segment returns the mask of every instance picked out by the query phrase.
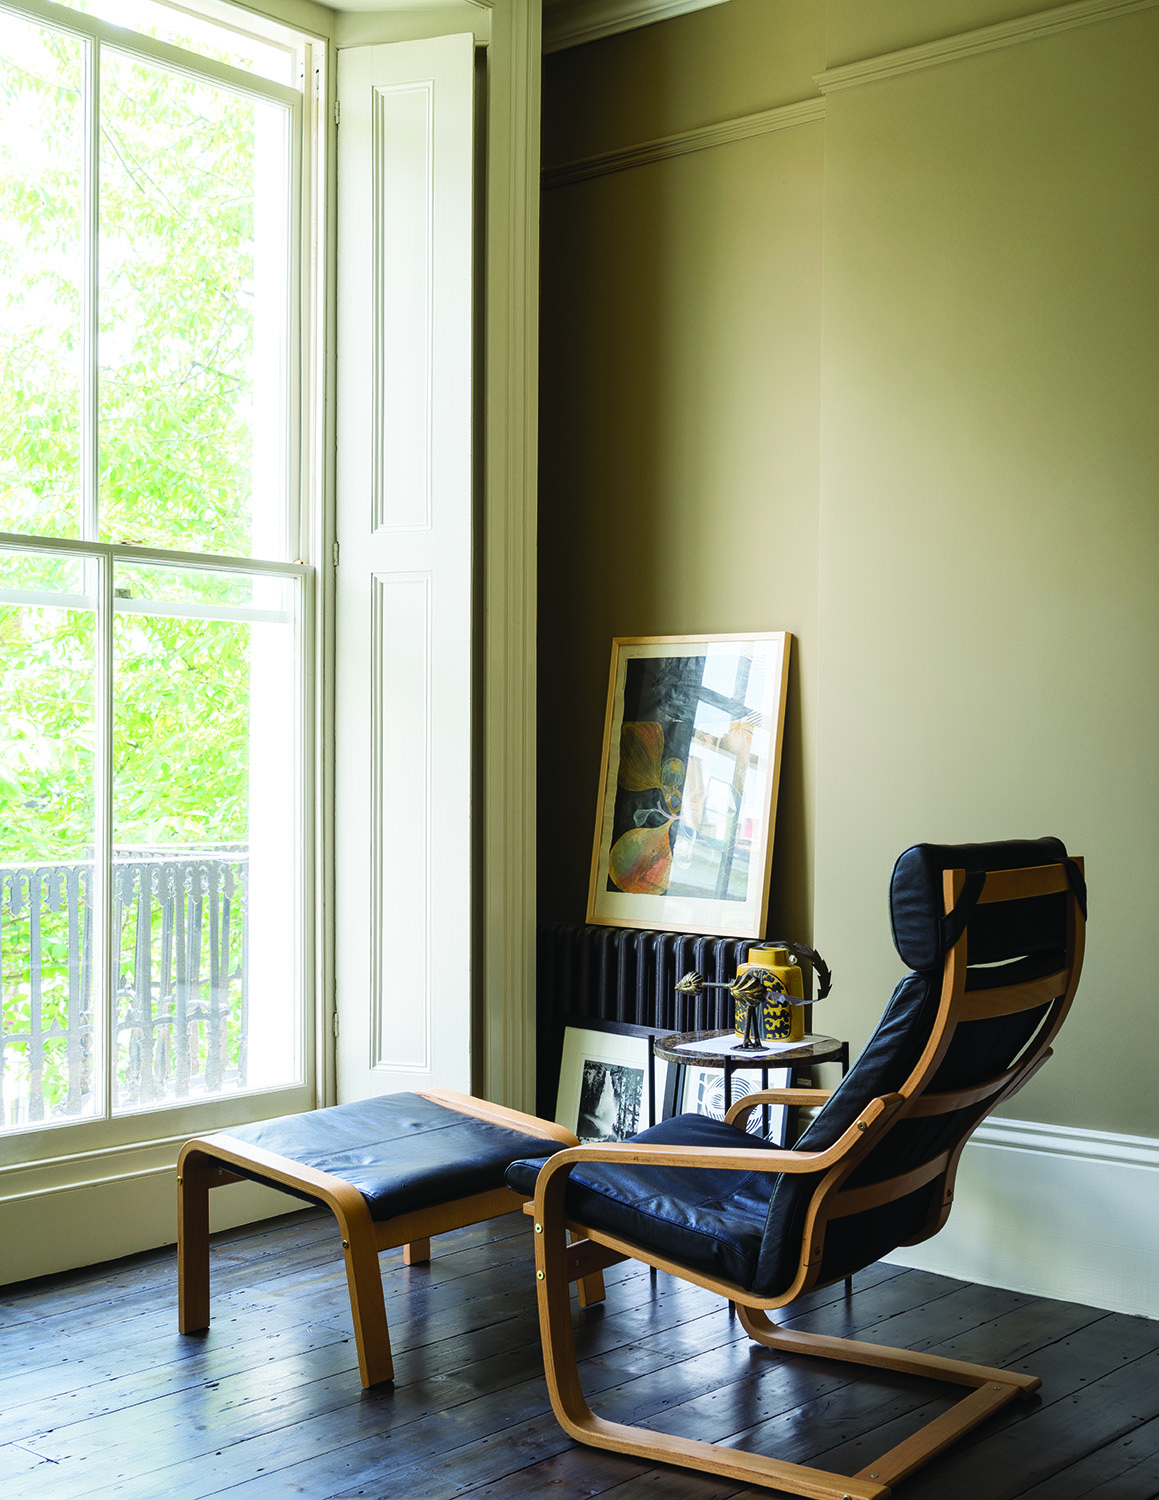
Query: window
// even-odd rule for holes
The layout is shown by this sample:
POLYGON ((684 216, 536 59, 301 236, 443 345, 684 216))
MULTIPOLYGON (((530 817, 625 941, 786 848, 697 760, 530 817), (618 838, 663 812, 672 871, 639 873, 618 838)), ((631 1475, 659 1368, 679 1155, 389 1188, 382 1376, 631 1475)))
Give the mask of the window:
POLYGON ((314 75, 307 45, 276 29, 257 37, 226 23, 223 5, 208 19, 150 0, 14 5, 2 0, 0 29, 0 1137, 290 1087, 307 1081, 305 810, 309 804, 310 569, 303 564, 304 390, 301 249, 305 235, 303 80, 314 75))

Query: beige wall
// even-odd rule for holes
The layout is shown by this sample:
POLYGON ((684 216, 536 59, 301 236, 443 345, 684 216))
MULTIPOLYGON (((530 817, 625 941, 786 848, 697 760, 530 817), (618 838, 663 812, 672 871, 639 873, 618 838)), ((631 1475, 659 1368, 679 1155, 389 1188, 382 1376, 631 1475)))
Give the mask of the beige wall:
MULTIPOLYGON (((582 919, 586 897, 610 645, 613 635, 788 629, 795 637, 774 864, 772 907, 775 926, 807 938, 812 920, 812 823, 817 620, 817 519, 823 127, 819 123, 546 192, 543 209, 540 530, 540 912, 545 919, 582 919)), ((571 136, 581 156, 602 148, 618 98, 595 79, 590 86, 601 101, 590 142, 571 136)), ((547 95, 556 72, 566 72, 580 99, 588 87, 565 53, 558 69, 548 59, 547 95)), ((619 40, 577 49, 596 58, 615 54, 619 40)), ((714 113, 728 113, 724 93, 714 81, 714 113)), ((708 13, 687 18, 695 34, 708 13)), ((749 9, 736 0, 718 12, 749 9)))
MULTIPOLYGON (((1156 886, 1159 392, 1158 9, 827 94, 825 120, 545 193, 541 546, 541 888, 544 916, 582 917, 609 640, 615 634, 765 627, 799 634, 774 885, 775 920, 817 944, 835 966, 836 990, 816 1022, 863 1044, 901 968, 888 936, 886 885, 893 858, 910 842, 1056 833, 1087 857, 1093 908, 1086 980, 1055 1060, 1008 1113, 1041 1122, 1157 1136, 1150 912, 1156 886), (771 562, 769 592, 738 595, 739 575, 771 562)), ((933 38, 928 4, 733 0, 728 4, 547 60, 548 160, 573 159, 816 94, 813 72, 933 38)), ((989 25, 1031 10, 1015 0, 958 0, 936 12, 961 27, 989 25)))

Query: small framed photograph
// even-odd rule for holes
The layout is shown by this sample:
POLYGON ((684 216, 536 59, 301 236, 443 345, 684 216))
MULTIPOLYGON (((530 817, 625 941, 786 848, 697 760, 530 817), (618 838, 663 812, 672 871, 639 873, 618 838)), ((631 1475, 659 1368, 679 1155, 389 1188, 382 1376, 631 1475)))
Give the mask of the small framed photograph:
POLYGON ((755 938, 765 933, 791 640, 787 632, 748 635, 621 638, 613 644, 587 920, 595 924, 755 938))
MULTIPOLYGON (((718 1069, 686 1066, 683 1071, 682 1093, 676 1104, 677 1112, 704 1114, 722 1120, 725 1114, 723 1072, 718 1069)), ((766 1088, 789 1088, 791 1083, 791 1069, 769 1069, 767 1085, 763 1083, 759 1072, 744 1073, 734 1072, 731 1081, 731 1102, 735 1104, 748 1094, 766 1088)), ((784 1144, 787 1124, 787 1108, 781 1104, 752 1110, 744 1123, 747 1131, 767 1136, 784 1144)))
POLYGON ((564 1027, 555 1121, 574 1131, 581 1143, 624 1140, 646 1128, 655 1118, 652 1030, 625 1024, 584 1020, 564 1027))

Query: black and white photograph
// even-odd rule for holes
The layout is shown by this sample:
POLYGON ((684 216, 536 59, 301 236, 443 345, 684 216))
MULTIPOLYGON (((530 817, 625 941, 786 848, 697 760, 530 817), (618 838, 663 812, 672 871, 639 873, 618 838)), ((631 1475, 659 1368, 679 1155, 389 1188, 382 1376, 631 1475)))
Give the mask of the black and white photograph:
POLYGON ((626 1139, 650 1125, 655 1113, 651 1092, 649 1060, 652 1033, 644 1028, 627 1027, 603 1030, 605 1023, 581 1021, 564 1027, 555 1121, 575 1132, 582 1143, 626 1139))
POLYGON ((582 1143, 626 1139, 639 1130, 641 1103, 644 1085, 644 1069, 585 1058, 581 1083, 579 1111, 576 1132, 582 1143))

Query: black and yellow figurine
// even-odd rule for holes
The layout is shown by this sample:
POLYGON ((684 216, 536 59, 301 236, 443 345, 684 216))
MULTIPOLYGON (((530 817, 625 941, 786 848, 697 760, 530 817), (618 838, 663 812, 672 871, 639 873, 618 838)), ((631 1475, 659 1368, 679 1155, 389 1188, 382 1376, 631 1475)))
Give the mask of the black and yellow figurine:
POLYGON ((756 1032, 762 1046, 775 1042, 800 1041, 804 1035, 804 990, 803 975, 794 951, 782 945, 756 946, 749 950, 747 961, 738 966, 733 991, 735 1002, 733 1031, 742 1038, 749 1033, 749 1013, 755 1008, 758 1016, 756 1032))
MULTIPOLYGON (((754 965, 745 967, 728 987, 735 1001, 734 1017, 744 1008, 744 1024, 738 1050, 762 1050, 771 1038, 762 1034, 762 1014, 768 1007, 775 1006, 778 1013, 781 1009, 790 1010, 787 1002, 773 1002, 773 995, 787 995, 784 982, 769 969, 754 965)), ((738 1029, 734 1020, 734 1032, 738 1029)))
POLYGON ((709 982, 697 971, 689 971, 674 986, 679 992, 695 996, 710 988, 728 989, 734 1000, 735 1031, 742 1039, 736 1044, 737 1050, 762 1050, 774 1036, 790 1037, 793 1027, 793 1016, 800 1022, 802 1011, 790 1007, 789 992, 783 979, 769 967, 752 962, 739 966, 736 977, 730 982, 709 982), (781 1010, 787 1018, 782 1025, 781 1010), (740 1018, 744 1014, 743 1029, 740 1018))
POLYGON ((804 986, 801 962, 812 968, 818 983, 817 1001, 826 998, 831 988, 831 973, 821 956, 805 944, 767 941, 749 948, 747 962, 738 965, 736 976, 731 982, 709 982, 697 970, 685 974, 674 986, 679 992, 695 996, 710 988, 728 989, 733 998, 733 1032, 738 1038, 736 1050, 761 1050, 776 1042, 800 1042, 804 1036, 804 986))

